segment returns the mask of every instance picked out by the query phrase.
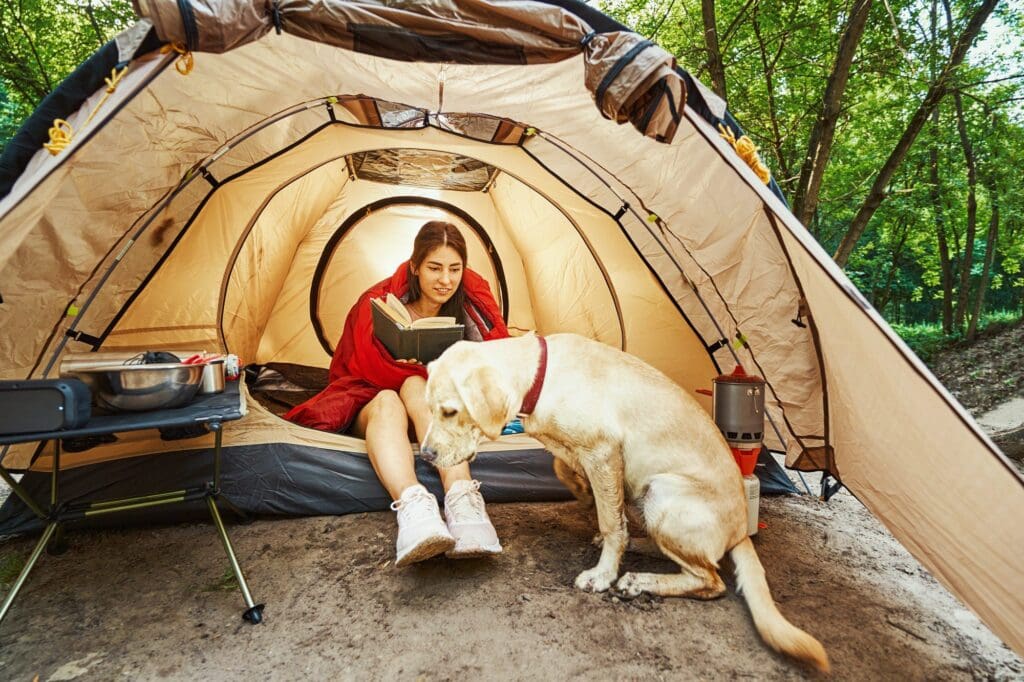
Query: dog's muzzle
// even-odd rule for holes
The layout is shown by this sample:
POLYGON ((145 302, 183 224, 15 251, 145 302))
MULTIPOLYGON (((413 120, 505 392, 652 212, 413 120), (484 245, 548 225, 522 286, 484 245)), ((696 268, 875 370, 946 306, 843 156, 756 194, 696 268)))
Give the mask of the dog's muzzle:
POLYGON ((429 463, 433 464, 436 460, 438 455, 435 450, 428 446, 422 446, 419 451, 420 457, 429 463))

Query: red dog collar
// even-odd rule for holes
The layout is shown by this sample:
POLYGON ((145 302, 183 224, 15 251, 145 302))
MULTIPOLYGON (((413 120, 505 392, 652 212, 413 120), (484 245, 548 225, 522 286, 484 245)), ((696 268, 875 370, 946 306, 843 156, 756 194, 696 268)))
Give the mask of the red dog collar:
POLYGON ((524 398, 519 415, 530 415, 534 410, 538 401, 543 385, 546 373, 547 361, 547 344, 545 338, 541 336, 536 336, 540 346, 540 356, 539 365, 532 386, 524 398))

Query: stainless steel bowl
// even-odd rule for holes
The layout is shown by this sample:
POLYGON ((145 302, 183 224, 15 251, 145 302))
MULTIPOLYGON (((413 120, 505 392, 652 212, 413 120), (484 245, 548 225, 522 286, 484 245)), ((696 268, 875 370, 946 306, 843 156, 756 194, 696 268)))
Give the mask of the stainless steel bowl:
POLYGON ((177 407, 189 402, 199 390, 203 371, 203 365, 187 365, 179 363, 155 363, 128 365, 120 364, 78 369, 66 373, 85 382, 91 389, 97 406, 108 410, 135 412, 177 407))

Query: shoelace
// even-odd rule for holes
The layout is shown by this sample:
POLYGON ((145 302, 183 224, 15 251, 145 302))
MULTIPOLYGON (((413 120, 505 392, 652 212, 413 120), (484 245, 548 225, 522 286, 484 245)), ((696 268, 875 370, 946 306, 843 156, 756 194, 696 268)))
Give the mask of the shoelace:
POLYGON ((480 482, 473 480, 467 485, 454 492, 448 492, 446 499, 446 507, 455 517, 455 522, 480 521, 485 517, 484 501, 479 492, 480 482))
POLYGON ((436 498, 423 488, 418 488, 411 493, 408 497, 394 501, 390 506, 390 509, 398 512, 400 517, 404 519, 410 516, 430 514, 436 510, 436 498))

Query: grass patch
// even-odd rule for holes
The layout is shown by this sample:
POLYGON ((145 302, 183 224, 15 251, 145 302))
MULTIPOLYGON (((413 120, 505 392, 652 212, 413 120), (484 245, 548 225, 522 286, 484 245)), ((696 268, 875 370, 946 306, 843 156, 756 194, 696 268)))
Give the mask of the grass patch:
MULTIPOLYGON (((891 323, 892 328, 923 361, 929 362, 938 354, 946 350, 964 345, 965 338, 963 332, 945 336, 940 323, 929 323, 907 324, 891 323)), ((1022 323, 1021 312, 1000 310, 984 314, 978 326, 976 341, 1022 323)))
POLYGON ((206 586, 201 591, 208 592, 231 591, 239 589, 239 585, 232 569, 228 566, 217 581, 206 586))
POLYGON ((0 556, 0 587, 9 588, 20 573, 26 562, 27 556, 17 553, 12 552, 0 556))

